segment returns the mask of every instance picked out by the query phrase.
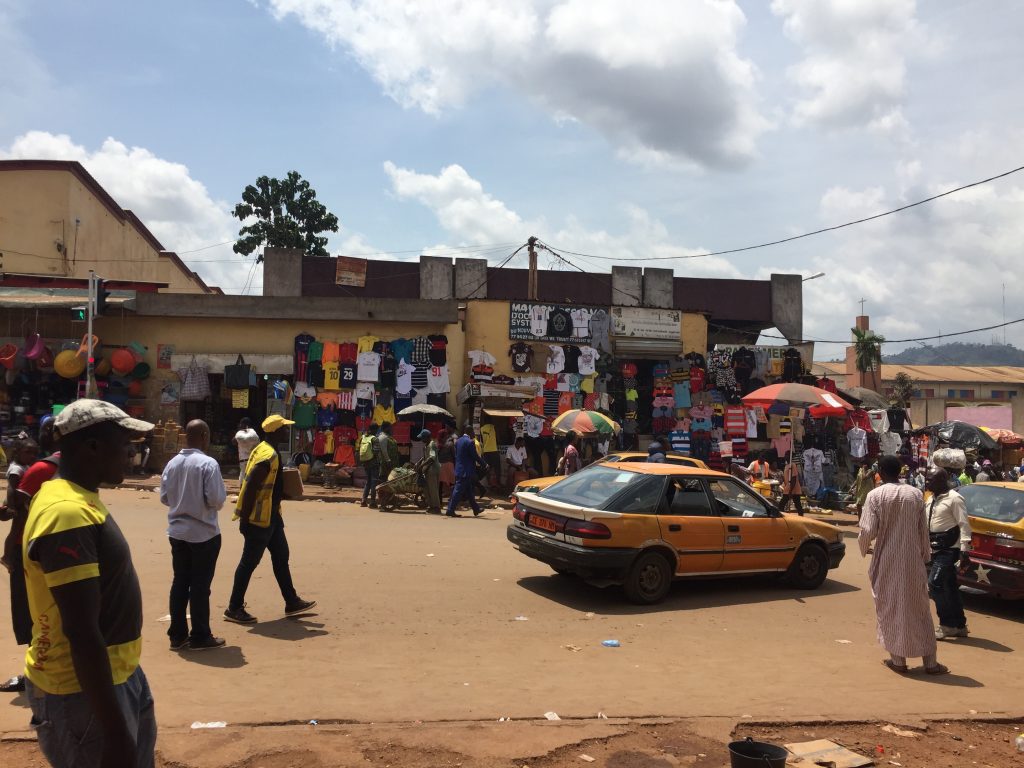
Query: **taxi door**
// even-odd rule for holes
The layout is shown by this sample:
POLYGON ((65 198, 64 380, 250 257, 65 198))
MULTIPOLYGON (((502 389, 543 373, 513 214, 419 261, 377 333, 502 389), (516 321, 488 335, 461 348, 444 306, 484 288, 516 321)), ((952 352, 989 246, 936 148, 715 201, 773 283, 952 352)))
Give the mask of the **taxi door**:
POLYGON ((675 549, 677 556, 677 575, 691 575, 718 572, 722 567, 725 535, 723 521, 714 510, 701 479, 690 476, 671 476, 667 484, 664 498, 659 508, 658 517, 662 538, 675 549))
POLYGON ((725 528, 725 549, 721 571, 726 572, 759 571, 779 571, 788 568, 795 554, 796 546, 794 535, 784 517, 773 510, 758 493, 730 478, 716 478, 708 481, 708 488, 717 511, 725 528))

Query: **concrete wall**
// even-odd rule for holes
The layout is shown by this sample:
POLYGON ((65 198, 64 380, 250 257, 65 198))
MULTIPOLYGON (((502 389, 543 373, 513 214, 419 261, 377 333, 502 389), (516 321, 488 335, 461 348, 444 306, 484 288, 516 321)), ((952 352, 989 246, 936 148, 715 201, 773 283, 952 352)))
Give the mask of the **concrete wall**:
POLYGON ((455 258, 455 299, 485 299, 487 295, 488 267, 487 259, 463 258, 455 258))
POLYGON ((797 343, 803 341, 802 279, 800 275, 782 274, 771 274, 771 295, 772 319, 775 326, 787 339, 791 343, 797 343))
POLYGON ((612 266, 612 304, 619 306, 639 306, 643 297, 644 284, 643 279, 643 271, 641 267, 612 266))
POLYGON ((265 248, 263 266, 263 296, 302 297, 303 250, 294 248, 265 248))
POLYGON ((197 293, 204 290, 190 275, 180 269, 130 222, 108 206, 72 172, 59 170, 5 170, 0 173, 0 243, 3 247, 1 270, 5 272, 85 280, 91 267, 110 281, 158 283, 168 283, 168 292, 197 293), (64 244, 66 254, 57 250, 57 243, 64 244))
POLYGON ((453 267, 451 258, 420 255, 420 299, 453 299, 453 267))
POLYGON ((646 267, 643 273, 643 290, 644 306, 655 308, 672 308, 674 299, 674 275, 673 270, 669 269, 646 267))

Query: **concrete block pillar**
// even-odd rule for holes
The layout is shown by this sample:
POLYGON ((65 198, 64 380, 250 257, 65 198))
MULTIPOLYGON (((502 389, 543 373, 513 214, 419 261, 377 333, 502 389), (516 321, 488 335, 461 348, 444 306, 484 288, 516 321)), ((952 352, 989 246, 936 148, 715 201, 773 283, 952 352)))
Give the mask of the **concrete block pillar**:
POLYGON ((786 338, 791 343, 803 342, 802 276, 798 274, 772 274, 770 278, 771 284, 771 296, 772 318, 773 324, 786 338))
POLYGON ((449 300, 453 298, 453 264, 450 258, 420 255, 420 298, 432 300, 449 300))
POLYGON ((487 282, 488 276, 486 259, 467 258, 455 258, 455 299, 468 299, 472 298, 481 299, 487 298, 487 282))
POLYGON ((612 295, 611 300, 613 305, 622 306, 639 306, 643 295, 643 272, 641 267, 617 266, 612 267, 612 295))
POLYGON ((643 290, 644 306, 655 308, 672 308, 674 297, 674 274, 672 269, 646 267, 644 271, 643 280, 643 290))
POLYGON ((281 297, 302 297, 302 268, 303 250, 295 248, 278 248, 268 247, 264 249, 263 274, 263 295, 281 297))

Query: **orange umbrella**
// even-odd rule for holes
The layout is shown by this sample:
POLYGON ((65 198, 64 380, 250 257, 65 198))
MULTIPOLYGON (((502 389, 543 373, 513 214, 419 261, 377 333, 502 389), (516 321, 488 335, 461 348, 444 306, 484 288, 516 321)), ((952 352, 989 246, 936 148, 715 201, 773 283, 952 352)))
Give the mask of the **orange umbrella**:
POLYGON ((816 387, 795 383, 783 383, 768 386, 758 389, 743 397, 742 402, 746 407, 761 406, 767 410, 773 406, 784 406, 809 409, 812 416, 818 417, 843 415, 847 410, 855 410, 852 405, 836 394, 816 387))
POLYGON ((983 427, 981 428, 1000 444, 1015 446, 1024 444, 1024 436, 1023 436, 1008 429, 983 427))

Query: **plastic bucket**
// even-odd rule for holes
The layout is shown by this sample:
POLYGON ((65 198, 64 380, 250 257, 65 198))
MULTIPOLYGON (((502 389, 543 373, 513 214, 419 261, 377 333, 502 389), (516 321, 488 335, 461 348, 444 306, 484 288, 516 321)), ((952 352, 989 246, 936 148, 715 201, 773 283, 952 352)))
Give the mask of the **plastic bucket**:
POLYGON ((785 768, 788 754, 787 750, 776 745, 762 742, 753 741, 751 736, 742 741, 734 741, 729 744, 729 751, 731 763, 731 768, 785 768))

